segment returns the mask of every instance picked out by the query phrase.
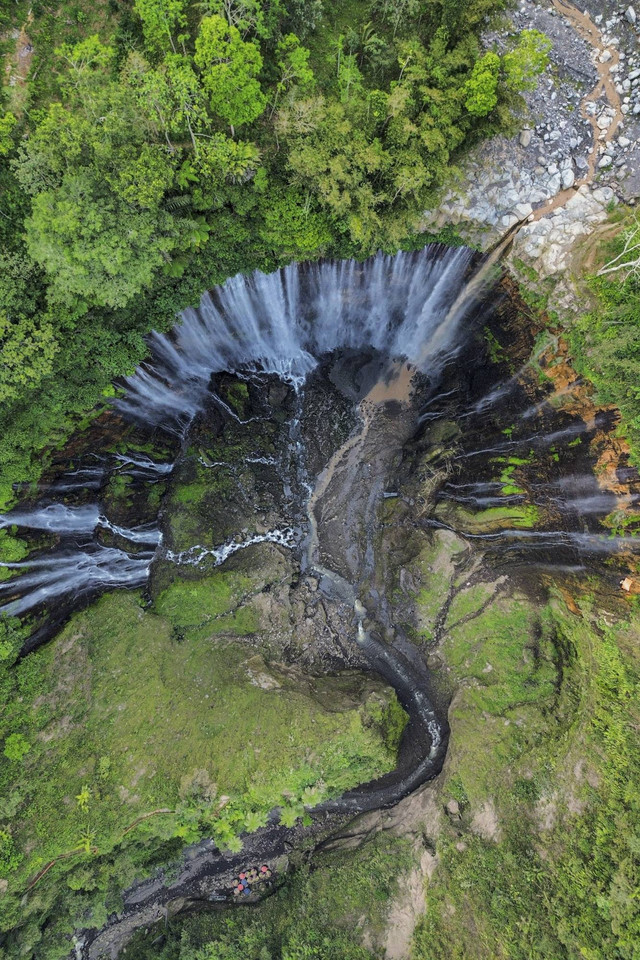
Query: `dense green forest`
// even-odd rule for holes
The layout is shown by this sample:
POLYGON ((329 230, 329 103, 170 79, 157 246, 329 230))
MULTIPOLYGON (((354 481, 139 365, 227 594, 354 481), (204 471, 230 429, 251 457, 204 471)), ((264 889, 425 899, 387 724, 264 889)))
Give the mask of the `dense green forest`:
POLYGON ((150 328, 167 329, 179 308, 197 302, 202 290, 241 270, 270 270, 287 261, 324 255, 357 256, 423 242, 419 219, 459 152, 478 138, 510 127, 521 103, 519 95, 545 63, 545 40, 533 31, 525 32, 504 54, 480 50, 480 27, 505 6, 505 0, 356 0, 347 3, 295 0, 149 0, 29 5, 2 0, 6 59, 15 56, 15 34, 22 25, 36 52, 30 75, 5 88, 0 130, 0 333, 3 359, 0 369, 1 503, 12 499, 12 483, 33 480, 42 468, 41 449, 62 439, 111 389, 111 380, 131 370, 144 354, 143 336, 150 328))
POLYGON ((591 304, 570 329, 571 347, 577 369, 584 373, 595 386, 599 400, 616 406, 622 414, 622 428, 630 444, 633 463, 640 465, 640 382, 638 374, 640 367, 640 280, 637 251, 640 229, 635 211, 616 211, 612 218, 615 236, 599 243, 599 269, 584 281, 591 304))

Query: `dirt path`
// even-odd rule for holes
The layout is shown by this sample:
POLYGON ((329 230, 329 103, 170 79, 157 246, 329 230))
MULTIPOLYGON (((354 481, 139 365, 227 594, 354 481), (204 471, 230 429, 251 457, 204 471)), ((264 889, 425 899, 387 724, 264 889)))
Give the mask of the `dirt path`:
POLYGON ((18 116, 23 112, 25 95, 23 92, 28 78, 34 53, 34 48, 27 31, 33 20, 33 12, 29 11, 26 21, 23 25, 15 42, 15 49, 12 54, 8 55, 5 64, 5 84, 12 90, 10 104, 13 113, 18 116))
POLYGON ((581 116, 592 126, 594 142, 589 157, 587 174, 570 188, 561 192, 535 211, 530 220, 537 221, 566 204, 582 185, 593 182, 597 168, 601 131, 597 122, 597 110, 591 114, 590 109, 604 93, 615 114, 602 141, 606 143, 613 137, 624 118, 621 108, 621 100, 612 78, 611 69, 620 63, 619 52, 613 47, 608 47, 604 44, 601 32, 591 19, 588 13, 583 13, 565 0, 552 0, 554 8, 565 17, 581 38, 591 45, 600 55, 606 48, 612 56, 607 62, 601 63, 598 55, 595 62, 599 78, 597 84, 581 101, 581 116))

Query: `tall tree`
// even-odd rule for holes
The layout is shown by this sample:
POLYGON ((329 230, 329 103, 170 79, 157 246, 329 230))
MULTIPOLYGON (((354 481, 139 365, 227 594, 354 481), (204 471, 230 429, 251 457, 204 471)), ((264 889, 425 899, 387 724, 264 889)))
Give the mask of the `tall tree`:
POLYGON ((476 117, 483 117, 490 113, 496 106, 498 102, 498 95, 497 90, 501 64, 500 57, 495 53, 489 51, 475 64, 471 75, 465 84, 465 105, 470 114, 476 117))
POLYGON ((202 82, 210 97, 212 109, 215 115, 226 121, 233 128, 253 121, 264 111, 267 102, 257 78, 262 66, 262 57, 256 44, 244 41, 236 28, 230 25, 220 16, 203 18, 195 45, 195 62, 202 72, 202 82))
POLYGON ((186 27, 185 0, 135 0, 135 9, 141 19, 146 43, 150 50, 156 53, 161 53, 170 49, 176 54, 179 42, 179 30, 186 27))
POLYGON ((506 84, 509 90, 519 93, 524 90, 530 90, 534 88, 539 74, 544 70, 548 62, 548 54, 551 48, 551 41, 538 30, 524 30, 520 35, 514 49, 504 54, 502 60, 506 84))
POLYGON ((279 76, 272 106, 271 117, 275 111, 279 97, 294 86, 303 94, 308 92, 313 88, 315 77, 309 64, 310 52, 306 47, 302 46, 298 37, 294 34, 288 34, 279 41, 277 49, 277 64, 279 76))
POLYGON ((51 371, 58 347, 50 318, 42 317, 36 319, 19 314, 11 317, 4 311, 0 309, 0 402, 14 399, 20 395, 23 389, 35 386, 51 371))
POLYGON ((107 189, 89 170, 66 174, 58 189, 41 191, 34 199, 32 213, 26 224, 28 250, 33 259, 44 267, 49 277, 51 300, 71 306, 80 303, 90 306, 122 307, 143 290, 150 287, 155 274, 185 239, 185 226, 167 213, 137 209, 107 189))

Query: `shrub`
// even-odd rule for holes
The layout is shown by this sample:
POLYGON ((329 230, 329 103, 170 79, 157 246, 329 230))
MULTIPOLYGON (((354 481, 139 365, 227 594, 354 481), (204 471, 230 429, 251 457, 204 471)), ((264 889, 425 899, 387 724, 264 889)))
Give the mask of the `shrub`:
POLYGON ((31 746, 27 739, 21 734, 15 733, 8 736, 5 741, 4 750, 4 756, 11 761, 19 761, 31 750, 31 746))

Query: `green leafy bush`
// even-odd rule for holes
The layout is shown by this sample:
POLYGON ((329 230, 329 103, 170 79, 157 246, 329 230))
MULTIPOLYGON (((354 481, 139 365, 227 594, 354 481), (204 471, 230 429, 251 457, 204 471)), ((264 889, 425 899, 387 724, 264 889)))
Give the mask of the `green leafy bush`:
POLYGON ((20 761, 31 749, 31 745, 27 739, 21 733, 13 733, 7 737, 4 744, 3 753, 6 758, 12 761, 20 761))
POLYGON ((10 832, 5 829, 0 829, 0 876, 4 877, 10 874, 19 864, 22 858, 21 854, 16 850, 13 838, 10 832))

